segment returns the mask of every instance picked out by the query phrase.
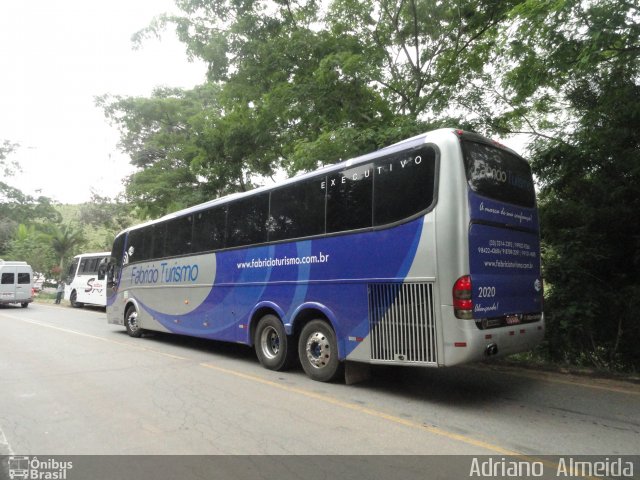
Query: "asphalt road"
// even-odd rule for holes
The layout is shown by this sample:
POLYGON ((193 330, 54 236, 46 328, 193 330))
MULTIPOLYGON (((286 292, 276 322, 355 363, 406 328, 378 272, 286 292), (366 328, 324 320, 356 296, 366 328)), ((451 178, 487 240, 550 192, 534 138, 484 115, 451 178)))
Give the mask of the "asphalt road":
POLYGON ((119 327, 107 325, 105 311, 35 304, 26 308, 0 308, 0 455, 26 455, 44 452, 50 455, 133 454, 157 455, 178 454, 381 455, 418 454, 511 455, 632 455, 640 453, 640 385, 483 365, 452 369, 374 368, 372 380, 357 385, 327 384, 310 381, 300 369, 282 373, 265 370, 259 365, 253 351, 247 347, 161 334, 132 339, 119 327))

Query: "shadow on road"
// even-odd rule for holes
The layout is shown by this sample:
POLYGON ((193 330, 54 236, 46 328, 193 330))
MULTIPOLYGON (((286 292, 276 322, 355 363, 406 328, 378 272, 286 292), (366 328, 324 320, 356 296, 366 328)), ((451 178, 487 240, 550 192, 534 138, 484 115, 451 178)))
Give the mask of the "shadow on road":
MULTIPOLYGON (((455 404, 462 407, 476 408, 492 404, 501 398, 526 395, 526 391, 534 388, 537 380, 502 374, 499 370, 478 368, 474 366, 439 368, 427 368, 371 365, 371 379, 358 384, 344 387, 360 390, 369 390, 401 397, 407 400, 426 401, 441 404, 455 404)), ((246 364, 258 365, 258 361, 252 347, 244 345, 186 336, 156 332, 149 332, 144 335, 144 341, 162 345, 183 347, 207 354, 213 354, 246 364)), ((306 378, 299 365, 281 375, 293 375, 297 380, 306 378)), ((308 380, 314 388, 323 385, 308 380)), ((127 334, 122 330, 121 335, 127 334)))

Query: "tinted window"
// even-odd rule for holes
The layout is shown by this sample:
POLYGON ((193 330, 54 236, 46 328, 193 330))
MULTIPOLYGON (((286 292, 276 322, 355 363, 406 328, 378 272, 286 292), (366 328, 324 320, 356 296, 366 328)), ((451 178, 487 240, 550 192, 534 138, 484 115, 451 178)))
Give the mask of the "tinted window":
POLYGON ((134 262, 143 261, 151 258, 153 238, 150 234, 151 232, 150 227, 144 227, 139 229, 134 230, 129 233, 127 245, 127 250, 129 262, 134 262))
MULTIPOLYGON (((123 251, 125 242, 125 235, 124 233, 115 238, 113 245, 111 255, 107 269, 107 283, 108 287, 112 288, 117 280, 119 279, 121 267, 122 267, 124 259, 123 251)), ((127 258, 127 264, 128 262, 128 256, 127 258)))
POLYGON ((80 267, 78 271, 78 275, 93 275, 97 273, 99 264, 101 258, 95 257, 91 258, 83 258, 80 264, 80 267))
POLYGON ((463 143, 465 167, 469 186, 477 193, 495 200, 511 203, 531 208, 535 206, 535 193, 531 171, 528 163, 522 159, 506 151, 489 145, 468 141, 463 143))
POLYGON ((347 169, 338 173, 328 176, 324 186, 327 191, 327 232, 333 232, 344 231, 368 227, 372 227, 372 201, 373 167, 372 163, 347 169))
POLYGON ((87 258, 83 258, 80 263, 80 267, 78 271, 78 274, 81 275, 85 273, 87 265, 88 260, 87 258))
POLYGON ((154 259, 159 258, 166 256, 165 251, 165 243, 167 235, 167 223, 163 221, 163 223, 152 225, 150 234, 152 237, 152 247, 151 254, 150 258, 154 259))
POLYGON ((214 207, 214 208, 202 211, 194 214, 193 252, 201 252, 219 249, 225 247, 226 209, 226 207, 214 207))
POLYGON ((310 236, 324 233, 325 225, 325 203, 326 179, 324 177, 291 185, 271 192, 270 207, 269 240, 278 240, 310 236))
POLYGON ((29 273, 18 273, 18 284, 30 284, 31 282, 31 277, 29 273))
POLYGON ((66 282, 68 284, 72 283, 74 277, 75 277, 79 262, 79 259, 75 258, 74 259, 71 265, 69 267, 66 282))
POLYGON ((268 214, 269 200, 269 194, 261 194, 233 202, 229 204, 227 230, 227 246, 231 247, 252 244, 262 243, 267 241, 267 231, 266 226, 268 214))
POLYGON ((123 253, 125 238, 125 234, 123 233, 117 237, 114 241, 112 249, 111 256, 113 262, 115 266, 121 266, 123 262, 123 253))
POLYGON ((166 228, 165 255, 170 256, 183 255, 191 252, 192 238, 192 230, 193 216, 186 216, 167 221, 166 228))
POLYGON ((15 280, 15 274, 13 273, 2 273, 1 280, 0 279, 1 284, 14 284, 15 280))
POLYGON ((98 269, 97 273, 99 281, 100 280, 104 280, 107 272, 109 257, 100 257, 98 263, 98 269))
POLYGON ((422 148, 404 152, 376 161, 374 168, 374 217, 375 225, 382 225, 399 221, 424 210, 432 204, 434 198, 435 178, 435 163, 436 157, 434 149, 430 147, 422 147, 422 148))
POLYGON ((87 269, 89 274, 93 274, 97 273, 98 268, 99 258, 93 258, 89 260, 88 267, 87 269))

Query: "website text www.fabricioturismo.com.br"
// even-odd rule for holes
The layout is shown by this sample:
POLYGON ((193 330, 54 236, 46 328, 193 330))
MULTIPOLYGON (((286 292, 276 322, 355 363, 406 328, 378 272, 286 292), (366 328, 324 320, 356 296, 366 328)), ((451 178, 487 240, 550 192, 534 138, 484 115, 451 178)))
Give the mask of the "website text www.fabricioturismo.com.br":
POLYGON ((267 258, 251 259, 251 261, 239 262, 237 264, 237 269, 260 268, 268 268, 286 266, 293 266, 310 264, 327 263, 329 260, 329 254, 324 254, 320 252, 316 255, 298 257, 287 257, 267 258))

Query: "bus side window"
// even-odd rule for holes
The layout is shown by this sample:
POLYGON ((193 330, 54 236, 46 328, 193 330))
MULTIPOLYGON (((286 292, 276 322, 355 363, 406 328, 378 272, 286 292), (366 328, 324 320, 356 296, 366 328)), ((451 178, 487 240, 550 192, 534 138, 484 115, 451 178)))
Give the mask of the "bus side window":
POLYGON ((426 209, 433 203, 435 183, 435 150, 431 147, 422 147, 376 161, 374 180, 374 224, 378 226, 400 221, 418 213, 426 209))
POLYGON ((120 273, 120 270, 123 264, 124 248, 126 234, 123 233, 115 239, 112 250, 111 255, 108 259, 106 270, 107 287, 112 288, 117 284, 120 273))
POLYGON ((174 256, 183 255, 191 252, 192 246, 192 230, 193 216, 189 215, 169 220, 166 225, 167 231, 165 246, 165 256, 174 256))
POLYGON ((87 268, 87 263, 89 260, 88 258, 84 258, 80 261, 80 265, 78 271, 77 271, 79 275, 81 275, 85 273, 87 268))
POLYGON ((108 257, 104 257, 100 259, 99 258, 98 273, 98 280, 104 280, 106 275, 107 265, 108 261, 108 257))
POLYGON ((327 233, 345 231, 371 227, 372 223, 373 164, 366 164, 360 166, 349 168, 335 174, 329 175, 326 182, 327 194, 327 212, 326 227, 327 233))
POLYGON ((308 181, 287 186, 271 192, 269 228, 269 241, 281 240, 311 236, 325 233, 325 206, 326 178, 322 177, 308 181))
POLYGON ((84 267, 82 273, 88 275, 92 275, 97 273, 98 258, 87 258, 85 263, 84 259, 83 261, 84 262, 84 267))
POLYGON ((71 284, 75 276, 76 271, 78 267, 79 259, 75 258, 69 267, 67 274, 66 282, 64 282, 68 285, 71 284))
POLYGON ((230 203, 227 227, 227 239, 229 247, 240 246, 267 242, 267 225, 269 202, 269 194, 260 194, 230 203))
MULTIPOLYGON (((154 225, 140 228, 130 232, 129 235, 129 246, 133 247, 132 254, 129 259, 130 262, 137 262, 147 260, 154 258, 154 254, 160 250, 160 244, 162 249, 164 249, 164 235, 159 235, 157 239, 154 239, 154 225)), ((157 233, 161 233, 159 229, 157 233)))
POLYGON ((157 259, 166 256, 165 249, 165 243, 167 236, 167 222, 157 224, 153 225, 147 228, 151 237, 153 246, 149 254, 149 259, 157 259))
POLYGON ((219 206, 195 213, 192 246, 192 252, 197 253, 225 248, 226 211, 226 206, 219 206))

